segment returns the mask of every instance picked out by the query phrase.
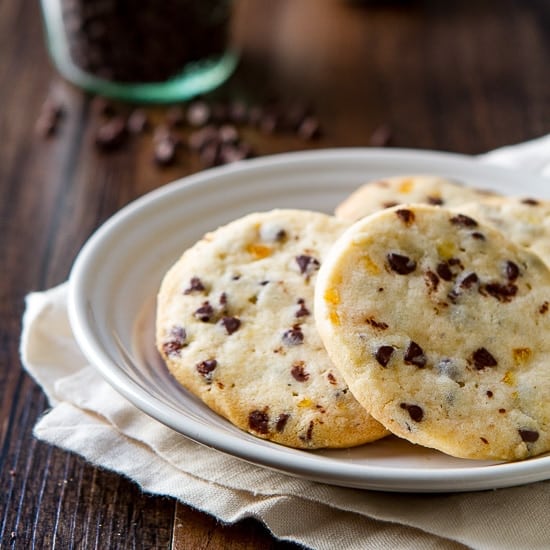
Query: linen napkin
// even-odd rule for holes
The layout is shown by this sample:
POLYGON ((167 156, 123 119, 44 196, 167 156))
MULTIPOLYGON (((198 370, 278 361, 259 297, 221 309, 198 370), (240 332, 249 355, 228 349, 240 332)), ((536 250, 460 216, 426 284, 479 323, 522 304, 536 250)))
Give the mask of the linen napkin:
MULTIPOLYGON (((21 338, 21 358, 27 371, 44 390, 52 407, 38 420, 33 433, 38 439, 79 454, 94 465, 118 472, 134 481, 146 492, 174 497, 184 503, 213 515, 223 522, 231 523, 250 516, 260 519, 276 537, 297 542, 315 549, 428 549, 432 548, 533 549, 550 547, 550 480, 510 489, 455 494, 397 494, 336 487, 287 476, 245 462, 195 443, 145 415, 113 390, 88 363, 73 338, 66 311, 67 283, 52 289, 28 294, 21 338)), ((521 166, 550 177, 550 135, 519 145, 500 149, 479 157, 479 161, 511 166, 521 166)))

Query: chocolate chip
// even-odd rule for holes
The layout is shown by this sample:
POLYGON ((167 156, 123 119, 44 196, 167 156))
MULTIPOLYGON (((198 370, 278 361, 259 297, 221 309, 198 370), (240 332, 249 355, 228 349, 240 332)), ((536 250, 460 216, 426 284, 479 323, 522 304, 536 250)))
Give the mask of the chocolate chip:
POLYGON ((426 202, 431 205, 438 206, 442 206, 444 203, 443 199, 441 197, 431 196, 427 196, 426 198, 426 202))
POLYGON ((223 143, 229 143, 234 144, 239 141, 239 134, 235 126, 229 124, 225 124, 220 127, 218 131, 218 136, 219 140, 223 143))
POLYGON ((173 165, 176 160, 176 146, 175 142, 171 139, 164 139, 157 142, 154 147, 154 159, 155 163, 159 166, 169 166, 173 165))
POLYGON ((336 385, 337 383, 337 381, 334 375, 330 372, 327 374, 327 378, 330 384, 332 385, 336 385))
POLYGON ((281 413, 277 418, 275 428, 278 433, 283 432, 286 426, 288 420, 290 416, 288 413, 281 413))
POLYGON ((492 391, 487 389, 486 394, 488 398, 492 398, 494 395, 492 391))
POLYGON ((190 294, 194 292, 201 292, 205 290, 205 288, 200 278, 195 276, 190 279, 190 285, 186 290, 185 288, 184 294, 186 295, 190 294))
POLYGON ((424 368, 427 360, 421 347, 415 342, 411 341, 404 355, 404 362, 407 364, 411 364, 416 366, 420 368, 424 368))
POLYGON ((483 240, 483 242, 486 238, 485 235, 479 232, 472 232, 471 235, 474 239, 479 240, 483 240))
POLYGON ((458 214, 450 219, 450 222, 454 225, 465 227, 477 227, 478 223, 472 218, 463 214, 458 214))
POLYGON ((253 156, 253 151, 251 146, 248 143, 241 142, 237 143, 229 143, 221 145, 219 151, 219 159, 222 164, 228 164, 250 158, 253 156))
POLYGON ((312 140, 320 137, 321 133, 321 128, 318 120, 313 116, 306 116, 300 124, 297 130, 297 133, 300 138, 306 140, 312 140))
POLYGON ((411 210, 405 209, 399 209, 394 213, 407 225, 409 225, 413 223, 415 219, 415 215, 411 210))
POLYGON ((521 200, 522 203, 531 206, 536 206, 540 204, 538 200, 531 198, 525 198, 521 200))
POLYGON ((519 429, 518 431, 522 440, 525 442, 530 443, 536 442, 539 438, 539 432, 532 430, 523 429, 519 429))
POLYGON ((425 274, 425 278, 427 286, 433 291, 436 291, 438 287, 439 283, 439 278, 435 273, 430 270, 427 270, 425 274))
POLYGON ((139 134, 144 132, 148 128, 149 124, 148 118, 146 112, 142 109, 134 109, 130 114, 127 121, 127 128, 130 133, 135 134, 139 134))
POLYGON ((230 335, 237 331, 240 328, 241 324, 241 320, 235 317, 229 317, 227 316, 222 318, 220 322, 225 328, 228 335, 230 335))
POLYGON ((381 124, 373 131, 369 139, 369 145, 372 147, 384 147, 388 146, 391 142, 393 135, 390 125, 386 124, 381 124))
POLYGON ((408 412, 410 417, 413 421, 418 422, 422 421, 424 414, 423 410, 420 406, 412 404, 404 403, 400 403, 400 407, 408 412))
POLYGON ((516 285, 510 284, 505 285, 498 283, 488 283, 479 288, 480 294, 488 294, 496 299, 500 302, 510 302, 517 293, 518 288, 516 285))
POLYGON ((288 237, 287 232, 282 226, 276 223, 266 223, 262 224, 259 230, 259 234, 262 241, 272 243, 280 243, 285 242, 288 237))
POLYGON ((549 303, 548 301, 544 301, 542 305, 540 306, 538 311, 539 311, 540 314, 544 314, 548 312, 549 307, 549 303))
POLYGON ((482 347, 473 352, 472 358, 474 365, 477 370, 481 370, 487 367, 493 367, 498 365, 497 361, 489 351, 486 348, 482 347))
POLYGON ((283 342, 287 345, 292 346, 301 345, 304 339, 304 335, 299 325, 294 325, 292 328, 284 332, 282 338, 283 342))
POLYGON ((181 146, 181 138, 177 134, 173 132, 171 128, 166 125, 162 124, 155 128, 153 135, 153 141, 155 144, 164 141, 168 140, 173 142, 176 147, 181 146))
POLYGON ((99 127, 96 133, 95 140, 96 146, 103 151, 113 151, 119 148, 124 142, 126 135, 126 123, 122 117, 115 117, 99 127))
POLYGON ((467 274, 458 282, 460 288, 466 289, 469 289, 479 281, 479 278, 475 272, 471 272, 467 274))
POLYGON ((221 144, 217 141, 211 141, 205 145, 201 150, 199 156, 200 163, 206 168, 217 166, 223 163, 220 155, 221 149, 221 144))
POLYGON ((186 346, 187 342, 187 336, 186 332, 184 328, 180 326, 173 326, 170 332, 170 339, 162 344, 162 348, 164 352, 167 356, 179 355, 181 349, 186 346))
POLYGON ((393 346, 384 345, 379 347, 375 354, 375 357, 377 361, 381 366, 386 367, 388 364, 394 351, 393 346))
POLYGON ((412 273, 416 268, 416 262, 408 257, 397 253, 389 253, 387 256, 388 261, 391 269, 397 273, 402 275, 406 275, 412 273))
POLYGON ((36 121, 35 126, 35 130, 38 136, 45 138, 50 137, 56 134, 58 127, 58 122, 56 118, 46 115, 40 115, 36 121))
POLYGON ((381 330, 385 330, 388 328, 388 324, 384 322, 378 321, 373 317, 369 317, 365 319, 365 323, 376 329, 381 330))
POLYGON ((212 378, 212 373, 217 366, 217 359, 208 359, 196 365, 196 369, 200 375, 209 380, 212 378))
POLYGON ((58 125, 63 115, 63 107, 61 103, 52 98, 47 98, 41 108, 40 113, 35 125, 36 132, 42 137, 48 137, 53 135, 57 132, 58 125))
MULTIPOLYGON (((228 301, 227 294, 223 291, 220 295, 219 300, 220 310, 220 314, 225 315, 229 314, 228 313, 228 301)), ((256 301, 252 302, 256 304, 256 301)))
POLYGON ((190 104, 187 110, 187 120, 190 125, 194 127, 199 127, 203 126, 207 124, 210 118, 210 114, 211 114, 209 105, 205 101, 197 100, 190 104))
POLYGON ((249 427, 253 430, 259 433, 263 434, 267 434, 268 432, 269 417, 267 413, 263 411, 258 410, 254 410, 249 413, 248 420, 249 427))
POLYGON ((214 309, 207 300, 194 312, 194 316, 198 319, 203 322, 210 322, 214 314, 214 309))
POLYGON ((305 436, 300 436, 300 440, 301 439, 304 441, 310 441, 312 438, 312 434, 314 426, 314 422, 312 421, 310 421, 307 432, 306 432, 305 436))
POLYGON ((304 361, 299 361, 292 366, 291 370, 291 374, 293 378, 299 382, 304 382, 308 380, 310 375, 305 371, 304 366, 304 361))
POLYGON ((193 151, 198 152, 202 151, 206 145, 214 141, 217 141, 219 137, 217 129, 213 125, 209 125, 194 131, 189 134, 188 140, 188 144, 189 148, 193 151))
POLYGON ((298 265, 301 274, 309 275, 320 268, 320 262, 315 258, 311 256, 307 255, 300 255, 295 257, 295 260, 298 265))
POLYGON ((505 275, 510 282, 511 282, 515 281, 518 277, 520 273, 519 267, 514 262, 510 261, 506 261, 505 264, 504 269, 505 275))
POLYGON ((447 296, 451 302, 455 303, 464 290, 468 290, 478 283, 479 279, 476 273, 470 272, 460 279, 458 280, 453 289, 449 292, 447 296))
POLYGON ((444 280, 447 281, 451 281, 453 278, 453 274, 447 262, 440 262, 436 267, 437 274, 444 280))
POLYGON ((300 298, 297 303, 301 307, 296 311, 295 316, 296 318, 308 316, 310 315, 310 311, 305 307, 305 303, 304 299, 300 298))

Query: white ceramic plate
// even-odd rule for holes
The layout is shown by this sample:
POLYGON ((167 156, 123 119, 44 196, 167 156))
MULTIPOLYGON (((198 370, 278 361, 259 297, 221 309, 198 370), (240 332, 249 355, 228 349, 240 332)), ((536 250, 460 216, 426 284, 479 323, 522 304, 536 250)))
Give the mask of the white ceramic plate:
POLYGON ((528 174, 492 167, 470 158, 451 154, 405 150, 341 149, 287 154, 258 159, 200 173, 156 190, 125 207, 109 220, 91 237, 77 258, 70 277, 69 313, 76 338, 84 353, 112 386, 147 414, 194 440, 255 464, 309 479, 344 486, 389 491, 420 492, 465 491, 511 486, 550 478, 550 454, 515 463, 498 463, 458 459, 390 437, 375 443, 347 450, 303 451, 288 448, 256 438, 237 429, 211 411, 174 381, 155 352, 153 338, 155 296, 163 274, 182 252, 206 232, 247 213, 281 207, 312 209, 330 213, 337 204, 353 190, 369 179, 401 174, 431 173, 459 180, 466 184, 524 196, 545 197, 547 182, 528 174))

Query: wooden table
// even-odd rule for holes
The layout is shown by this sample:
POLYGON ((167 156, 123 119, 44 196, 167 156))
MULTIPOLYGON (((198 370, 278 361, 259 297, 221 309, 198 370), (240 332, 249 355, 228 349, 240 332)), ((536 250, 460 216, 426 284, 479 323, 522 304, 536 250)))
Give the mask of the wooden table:
MULTIPOLYGON (((102 117, 91 97, 63 83, 50 63, 44 44, 38 1, 34 0, 4 0, 0 5, 0 238, 2 254, 0 285, 1 342, 0 351, 0 548, 286 548, 294 545, 275 541, 261 524, 251 519, 225 528, 206 515, 169 499, 143 494, 131 481, 91 466, 78 457, 34 440, 31 433, 34 423, 49 405, 40 389, 21 369, 18 348, 24 294, 64 282, 83 241, 107 218, 131 200, 167 182, 201 169, 198 157, 183 150, 174 166, 159 168, 152 161, 151 133, 127 141, 121 148, 109 154, 99 152, 93 142, 102 117), (62 100, 65 112, 55 136, 44 138, 36 135, 35 124, 45 98, 53 95, 62 100)), ((288 132, 265 133, 251 127, 243 131, 258 155, 315 147, 383 145, 476 153, 550 133, 550 3, 543 0, 519 0, 364 2, 337 0, 244 0, 236 2, 235 39, 243 48, 242 62, 232 80, 219 93, 222 97, 264 102, 276 96, 283 106, 302 99, 312 104, 322 125, 323 137, 307 142, 288 132)), ((167 108, 149 107, 146 112, 155 125, 165 117, 167 108)))

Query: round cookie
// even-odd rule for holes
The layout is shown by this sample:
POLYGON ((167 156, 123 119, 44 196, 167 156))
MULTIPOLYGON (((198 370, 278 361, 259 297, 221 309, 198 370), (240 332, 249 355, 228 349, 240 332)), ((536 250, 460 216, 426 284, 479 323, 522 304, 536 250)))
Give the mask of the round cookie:
POLYGON ((538 254, 550 266, 550 201, 539 199, 512 197, 490 197, 482 200, 458 206, 459 211, 490 225, 501 231, 505 236, 517 244, 525 247, 538 254))
POLYGON ((394 434, 416 443, 463 458, 515 460, 549 451, 550 445, 550 272, 539 257, 512 243, 499 232, 467 216, 441 207, 412 205, 387 209, 357 222, 338 239, 319 271, 315 297, 315 317, 326 349, 360 403, 394 434))
POLYGON ((388 432, 361 407, 328 357, 315 326, 313 311, 314 285, 319 267, 331 245, 349 224, 324 214, 294 210, 276 210, 271 212, 251 214, 207 234, 181 257, 164 278, 158 297, 157 320, 157 347, 174 377, 215 411, 243 430, 260 437, 297 448, 345 447, 358 445, 384 437, 388 432))
POLYGON ((335 209, 335 215, 342 220, 355 221, 380 210, 402 204, 415 203, 451 207, 492 195, 490 192, 464 186, 458 182, 431 175, 412 175, 387 178, 367 183, 354 192, 335 209))

